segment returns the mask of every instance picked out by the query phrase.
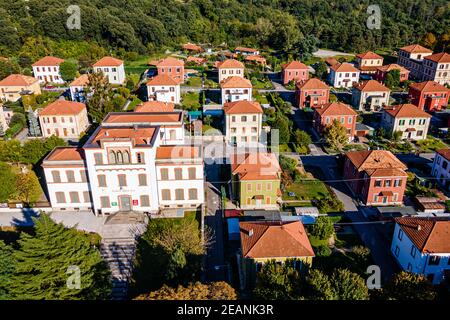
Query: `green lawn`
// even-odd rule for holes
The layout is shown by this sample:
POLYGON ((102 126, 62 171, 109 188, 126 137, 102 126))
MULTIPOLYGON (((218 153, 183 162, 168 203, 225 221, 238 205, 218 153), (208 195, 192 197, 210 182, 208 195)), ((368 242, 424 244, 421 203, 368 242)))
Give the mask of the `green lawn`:
POLYGON ((185 84, 184 84, 185 86, 194 87, 201 87, 202 82, 202 78, 200 77, 189 77, 185 84))
POLYGON ((439 139, 434 138, 428 135, 427 139, 421 140, 416 142, 416 144, 419 148, 421 152, 433 152, 439 149, 447 148, 447 145, 439 139))
POLYGON ((324 183, 319 180, 311 181, 306 181, 304 180, 299 182, 295 182, 288 186, 283 193, 283 200, 311 200, 317 198, 321 198, 326 197, 330 194, 324 183), (287 194, 290 192, 294 192, 295 196, 291 197, 287 194))
POLYGON ((265 81, 257 80, 256 83, 252 83, 253 85, 253 89, 273 89, 273 85, 272 84, 269 80, 265 81))
POLYGON ((258 94, 259 93, 254 93, 253 97, 254 99, 255 100, 261 104, 267 104, 269 103, 267 99, 266 95, 258 94))
POLYGON ((199 100, 199 93, 197 92, 188 92, 190 93, 183 94, 182 97, 182 103, 181 103, 184 107, 185 109, 192 110, 198 110, 201 106, 199 100))
POLYGON ((141 104, 142 102, 139 98, 135 97, 137 98, 134 98, 128 106, 127 110, 132 110, 134 111, 137 105, 141 104))

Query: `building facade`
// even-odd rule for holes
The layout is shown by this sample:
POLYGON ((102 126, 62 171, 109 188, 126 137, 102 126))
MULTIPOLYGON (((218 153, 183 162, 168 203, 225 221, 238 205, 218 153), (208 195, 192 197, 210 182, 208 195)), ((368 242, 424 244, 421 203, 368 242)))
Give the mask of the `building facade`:
POLYGON ((159 74, 151 79, 147 82, 147 93, 149 101, 156 101, 172 103, 179 104, 181 100, 180 84, 170 76, 163 74, 159 74))
POLYGON ((86 106, 82 103, 63 100, 57 100, 50 104, 40 111, 39 112, 39 121, 43 137, 49 137, 53 135, 66 139, 78 139, 83 132, 89 127, 89 123, 86 106))
POLYGON ((432 176, 436 178, 436 182, 440 184, 446 191, 450 190, 450 149, 441 149, 436 151, 432 167, 432 176))
POLYGON ((406 46, 399 49, 398 53, 397 64, 404 67, 410 71, 410 76, 415 79, 420 80, 422 79, 422 65, 424 58, 433 54, 432 50, 429 49, 417 44, 406 46))
POLYGON ((220 83, 227 78, 233 76, 244 77, 244 71, 245 67, 244 66, 240 61, 233 59, 227 59, 225 60, 216 64, 216 65, 218 72, 218 82, 220 83))
POLYGON ((340 102, 335 102, 326 104, 314 108, 313 120, 313 124, 316 131, 322 136, 328 126, 332 125, 334 120, 338 120, 346 129, 349 141, 350 142, 354 140, 356 127, 357 113, 349 106, 340 102))
POLYGON ((412 104, 416 105, 419 109, 430 112, 437 111, 447 107, 450 95, 450 89, 449 89, 442 85, 433 81, 426 81, 424 82, 411 84, 409 88, 409 97, 412 104))
POLYGON ((320 80, 316 78, 312 78, 302 82, 297 82, 296 86, 295 97, 295 101, 297 102, 297 106, 302 109, 305 108, 313 108, 325 104, 329 103, 329 98, 330 88, 325 83, 320 80))
POLYGON ((378 111, 384 106, 389 104, 390 93, 390 89, 375 80, 369 80, 367 81, 363 81, 355 85, 352 89, 352 105, 356 110, 363 111, 378 111))
POLYGON ((449 84, 450 86, 450 54, 444 52, 430 55, 425 57, 423 63, 422 80, 427 81, 427 80, 436 82, 442 85, 449 84))
POLYGON ((69 88, 70 93, 72 102, 73 101, 80 102, 85 102, 86 100, 86 89, 89 83, 88 75, 84 74, 79 77, 75 79, 70 83, 69 88))
POLYGON ((167 57, 158 61, 156 64, 157 70, 158 75, 165 75, 170 77, 174 80, 179 84, 184 82, 185 80, 185 74, 184 61, 182 60, 171 57, 167 57))
POLYGON ((61 76, 59 68, 60 64, 64 62, 64 60, 56 57, 51 56, 47 56, 32 64, 33 73, 34 77, 38 79, 40 84, 49 83, 61 84, 65 82, 64 81, 61 76))
POLYGON ((39 80, 33 77, 26 76, 19 74, 12 74, 0 81, 0 99, 3 101, 17 102, 23 95, 37 95, 41 94, 41 88, 40 90, 39 80))
POLYGON ((393 70, 399 70, 400 74, 400 82, 403 82, 408 80, 409 76, 409 70, 397 64, 391 64, 383 66, 377 68, 374 78, 377 81, 384 84, 387 74, 393 70))
POLYGON ((252 85, 250 81, 244 78, 236 76, 232 76, 227 78, 220 83, 222 104, 229 102, 242 101, 240 100, 252 101, 252 85))
POLYGON ((430 123, 431 116, 427 113, 423 111, 411 104, 404 104, 400 105, 392 106, 383 109, 382 121, 381 124, 387 133, 393 134, 393 133, 398 131, 402 133, 401 139, 405 139, 417 141, 418 140, 426 139, 430 123))
POLYGON ((406 166, 393 155, 390 151, 382 150, 372 150, 370 151, 354 151, 345 153, 344 169, 344 173, 343 177, 352 192, 358 198, 367 205, 385 206, 390 205, 402 205, 407 179, 406 166))
POLYGON ((391 247, 391 252, 393 256, 402 270, 416 274, 424 275, 431 283, 435 285, 439 284, 450 277, 450 245, 449 241, 450 227, 450 221, 447 219, 443 220, 436 218, 403 217, 395 219, 395 225, 391 247))
POLYGON ((369 51, 367 52, 356 55, 356 65, 359 70, 363 73, 369 74, 373 74, 376 72, 377 68, 382 66, 383 64, 383 57, 373 52, 369 51))
POLYGON ((94 72, 102 72, 107 79, 110 84, 121 85, 125 82, 126 78, 124 66, 124 62, 119 59, 107 56, 108 57, 104 57, 95 63, 93 65, 94 72))
POLYGON ((308 80, 309 76, 309 70, 307 66, 299 61, 292 61, 290 62, 282 65, 282 81, 284 85, 288 84, 289 82, 294 81, 294 83, 296 83, 300 81, 304 81, 308 80))
POLYGON ((257 102, 241 100, 242 101, 230 102, 224 104, 225 124, 225 133, 226 141, 232 145, 241 146, 254 145, 258 145, 261 138, 262 130, 262 121, 263 111, 259 103, 257 102))
POLYGON ((359 82, 360 71, 352 65, 348 63, 338 63, 330 67, 330 72, 328 76, 328 80, 330 84, 334 87, 339 88, 352 88, 354 84, 359 82))

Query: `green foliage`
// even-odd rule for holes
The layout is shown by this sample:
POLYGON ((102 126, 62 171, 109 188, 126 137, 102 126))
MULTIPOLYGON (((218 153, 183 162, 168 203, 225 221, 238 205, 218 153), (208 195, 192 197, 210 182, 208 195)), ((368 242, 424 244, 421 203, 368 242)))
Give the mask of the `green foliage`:
POLYGON ((42 194, 42 190, 38 179, 36 175, 32 170, 27 172, 19 173, 16 179, 16 191, 14 195, 14 200, 20 201, 29 204, 33 204, 39 199, 42 194))
POLYGON ((315 76, 320 79, 324 80, 326 78, 327 74, 327 66, 325 62, 323 61, 319 61, 315 66, 315 76))
POLYGON ((117 96, 115 101, 113 102, 114 93, 111 86, 106 78, 100 71, 99 73, 92 73, 88 75, 89 84, 86 91, 90 94, 87 100, 87 108, 89 114, 95 122, 100 123, 107 114, 114 111, 119 111, 117 104, 120 106, 119 96, 117 96))
POLYGON ((329 197, 321 198, 316 200, 316 204, 318 208, 321 213, 338 212, 343 212, 344 210, 344 206, 342 202, 336 197, 334 193, 331 193, 329 197))
POLYGON ((15 269, 10 281, 9 294, 13 299, 38 300, 48 300, 53 299, 57 300, 88 299, 105 299, 109 296, 111 288, 110 279, 110 272, 106 264, 102 259, 99 250, 92 245, 88 236, 72 228, 68 229, 61 224, 56 224, 48 215, 41 213, 40 218, 34 219, 35 225, 35 235, 30 235, 22 232, 18 243, 18 247, 12 254, 15 261, 15 269), (67 271, 70 266, 77 266, 80 271, 80 288, 69 287, 67 284, 71 275, 67 271))
POLYGON ((325 130, 324 136, 327 143, 331 148, 335 150, 340 151, 348 144, 348 138, 347 134, 346 129, 337 119, 334 119, 331 125, 327 126, 325 130))
POLYGON ((383 287, 382 291, 382 295, 384 299, 389 300, 434 300, 436 296, 436 291, 430 283, 425 276, 408 272, 402 271, 402 272, 395 274, 389 282, 383 287))
POLYGON ((319 216, 313 226, 310 234, 322 240, 326 240, 330 238, 334 233, 334 227, 333 223, 328 217, 324 216, 319 216))
POLYGON ((236 300, 237 296, 235 290, 227 283, 222 281, 220 282, 214 282, 206 284, 203 284, 199 282, 193 283, 189 283, 187 287, 179 286, 176 288, 172 288, 166 285, 156 291, 141 295, 135 298, 137 300, 236 300))
POLYGON ((321 257, 326 257, 330 256, 332 252, 330 248, 326 245, 321 245, 314 249, 316 256, 321 257))
POLYGON ((16 174, 12 167, 6 163, 0 162, 0 186, 1 184, 0 193, 0 202, 5 202, 15 193, 16 189, 16 174))
POLYGON ((309 134, 304 131, 297 129, 294 133, 293 138, 296 145, 295 148, 297 153, 303 154, 307 154, 309 151, 309 146, 312 142, 312 140, 309 134))
POLYGON ((24 114, 20 113, 14 113, 14 114, 11 118, 10 122, 10 126, 13 126, 20 123, 21 127, 25 127, 26 123, 26 118, 24 114))
POLYGON ((388 88, 393 89, 399 87, 400 83, 400 70, 396 69, 389 71, 386 75, 385 80, 385 84, 388 88))
POLYGON ((60 64, 60 73, 63 80, 67 82, 70 81, 72 81, 76 76, 78 70, 78 66, 75 62, 66 60, 60 64))
POLYGON ((15 270, 15 262, 13 258, 13 249, 0 240, 0 300, 8 300, 12 298, 9 293, 11 282, 11 278, 15 270))

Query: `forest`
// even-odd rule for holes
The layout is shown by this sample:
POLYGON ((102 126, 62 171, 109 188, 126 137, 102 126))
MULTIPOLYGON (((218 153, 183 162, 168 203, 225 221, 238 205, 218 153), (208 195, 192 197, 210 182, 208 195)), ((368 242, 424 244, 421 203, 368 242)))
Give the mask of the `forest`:
POLYGON ((293 53, 309 45, 325 48, 355 52, 378 48, 391 49, 419 41, 437 51, 450 49, 450 2, 446 0, 375 0, 381 10, 381 28, 371 30, 365 25, 368 18, 367 7, 375 1, 361 0, 78 0, 20 0, 16 1, 0 0, 0 56, 19 56, 23 64, 49 53, 66 58, 85 58, 89 60, 106 53, 132 52, 136 54, 144 54, 176 48, 188 41, 198 43, 255 46, 268 50, 293 53), (79 5, 81 15, 81 29, 68 29, 65 24, 70 15, 66 10, 71 5, 79 5))

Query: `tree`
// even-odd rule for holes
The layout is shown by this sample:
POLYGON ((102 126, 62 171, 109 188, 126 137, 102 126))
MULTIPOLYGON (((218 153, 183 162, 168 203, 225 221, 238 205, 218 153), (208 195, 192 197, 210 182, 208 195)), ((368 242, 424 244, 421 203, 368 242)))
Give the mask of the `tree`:
POLYGON ((48 151, 46 149, 43 141, 38 139, 32 139, 34 140, 29 140, 25 142, 22 148, 23 152, 22 162, 33 165, 37 164, 48 151))
POLYGON ((329 277, 321 271, 317 269, 311 269, 308 274, 306 278, 306 294, 309 299, 314 300, 334 300, 335 296, 333 291, 329 277))
POLYGON ((236 300, 237 296, 235 290, 228 283, 220 281, 222 282, 214 282, 206 284, 203 284, 199 282, 189 283, 187 287, 179 285, 176 289, 165 285, 157 291, 151 292, 148 294, 142 294, 135 298, 137 300, 236 300))
POLYGON ((331 285, 333 289, 334 295, 337 300, 368 300, 369 298, 368 288, 363 278, 357 274, 352 272, 347 269, 338 269, 331 275, 331 285))
POLYGON ((88 112, 95 122, 100 123, 106 115, 110 112, 114 111, 114 107, 112 103, 111 98, 112 88, 107 79, 101 71, 97 73, 92 73, 88 75, 88 81, 89 83, 86 91, 88 97, 87 102, 88 112))
POLYGON ((26 118, 24 114, 20 113, 14 113, 12 117, 11 118, 9 126, 11 127, 17 124, 19 124, 23 127, 25 127, 26 123, 26 118))
POLYGON ((289 119, 283 114, 281 112, 277 112, 276 115, 275 120, 272 126, 274 128, 278 130, 279 140, 281 144, 290 142, 290 128, 291 128, 289 119))
POLYGON ((395 142, 399 142, 401 139, 403 135, 403 132, 401 131, 394 131, 392 134, 392 140, 395 142))
POLYGON ((282 264, 278 264, 274 259, 265 263, 264 264, 261 270, 257 275, 256 286, 254 290, 254 294, 257 299, 270 300, 283 300, 298 299, 300 296, 301 283, 300 282, 300 276, 298 272, 293 266, 293 261, 286 261, 282 264))
POLYGON ((316 220, 314 224, 312 229, 311 234, 312 235, 322 240, 326 240, 330 238, 334 233, 334 226, 332 222, 328 217, 324 216, 319 216, 316 220))
POLYGON ((93 246, 89 236, 73 228, 67 228, 62 224, 55 223, 47 214, 41 213, 39 218, 34 218, 34 234, 32 235, 22 232, 18 241, 18 249, 13 251, 13 257, 16 262, 16 268, 11 279, 10 294, 14 299, 39 300, 106 299, 111 291, 110 272, 106 264, 103 260, 98 249, 93 246), (75 274, 67 271, 74 267, 80 271, 80 284, 79 288, 71 280, 75 274), (73 286, 68 286, 69 282, 73 286))
POLYGON ((66 60, 60 64, 60 73, 63 80, 67 82, 72 80, 76 77, 78 69, 78 65, 75 63, 71 61, 66 60))
POLYGON ((32 109, 33 108, 29 107, 28 112, 29 133, 29 135, 35 137, 40 136, 42 135, 38 119, 35 113, 32 109))
POLYGON ((326 77, 327 73, 327 66, 325 62, 321 60, 321 61, 318 62, 315 67, 315 76, 320 79, 324 79, 326 77))
POLYGON ((324 136, 327 143, 331 148, 335 150, 342 151, 343 147, 348 144, 348 138, 347 134, 346 129, 337 119, 334 119, 331 125, 330 125, 326 127, 324 136))
POLYGON ((304 154, 308 152, 309 148, 309 146, 312 142, 312 140, 309 134, 308 134, 304 131, 297 129, 294 133, 294 140, 297 146, 295 150, 299 153, 303 153, 304 154))
POLYGON ((393 275, 390 281, 383 287, 382 292, 382 297, 387 300, 432 300, 436 298, 436 291, 426 277, 422 275, 403 271, 393 275))
POLYGON ((385 85, 391 89, 399 87, 400 83, 400 70, 396 69, 389 71, 386 75, 384 83, 385 83, 385 85))
POLYGON ((52 150, 57 147, 62 146, 67 146, 67 142, 63 139, 54 135, 53 135, 49 137, 44 141, 44 147, 46 151, 46 153, 52 150))
POLYGON ((5 244, 1 239, 0 242, 0 300, 4 300, 11 299, 9 292, 11 283, 11 278, 14 272, 15 268, 15 262, 13 258, 13 249, 9 246, 5 244))
POLYGON ((19 141, 15 139, 7 141, 0 141, 0 161, 8 162, 13 163, 20 163, 20 162, 23 158, 23 154, 21 145, 19 141))
POLYGON ((1 184, 0 193, 0 202, 7 202, 15 192, 16 188, 16 174, 13 170, 11 166, 5 163, 1 162, 0 163, 0 186, 1 184))
POLYGON ((28 204, 34 203, 39 199, 42 194, 42 190, 38 179, 36 175, 33 171, 26 171, 28 172, 18 173, 16 181, 16 192, 14 195, 14 199, 28 204))

